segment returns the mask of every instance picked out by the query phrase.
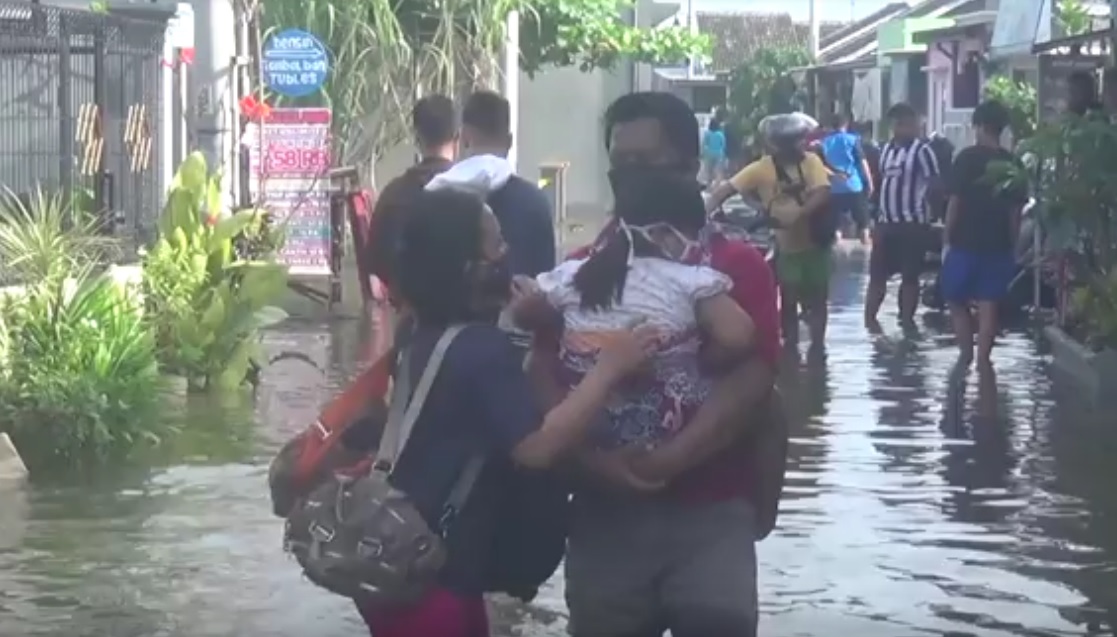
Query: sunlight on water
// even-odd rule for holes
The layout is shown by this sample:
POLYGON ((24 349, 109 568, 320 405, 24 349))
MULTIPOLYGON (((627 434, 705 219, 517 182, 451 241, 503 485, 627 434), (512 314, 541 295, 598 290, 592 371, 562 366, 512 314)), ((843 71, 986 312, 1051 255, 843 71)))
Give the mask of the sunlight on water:
MULTIPOLYGON (((788 360, 782 382, 794 420, 790 472, 779 530, 760 547, 764 635, 778 637, 832 635, 973 635, 978 636, 1111 634, 1117 605, 1117 502, 1110 493, 1117 473, 1117 431, 1053 405, 1043 358, 1025 336, 1007 336, 997 354, 997 387, 980 388, 976 374, 951 382, 954 356, 942 322, 927 321, 917 335, 903 336, 897 328, 871 339, 860 326, 864 262, 852 257, 838 266, 827 360, 788 360)), ((353 321, 328 325, 292 325, 268 337, 269 349, 303 351, 319 368, 289 359, 268 370, 254 407, 184 403, 173 414, 187 426, 182 436, 154 456, 155 468, 127 467, 80 479, 59 476, 26 489, 0 491, 0 636, 124 637, 256 635, 342 637, 366 634, 350 605, 307 584, 280 548, 281 521, 271 516, 265 486, 266 465, 277 446, 312 419, 321 403, 367 360, 366 328, 353 321)), ((501 635, 564 635, 561 579, 556 578, 530 609, 498 601, 494 621, 501 635)))

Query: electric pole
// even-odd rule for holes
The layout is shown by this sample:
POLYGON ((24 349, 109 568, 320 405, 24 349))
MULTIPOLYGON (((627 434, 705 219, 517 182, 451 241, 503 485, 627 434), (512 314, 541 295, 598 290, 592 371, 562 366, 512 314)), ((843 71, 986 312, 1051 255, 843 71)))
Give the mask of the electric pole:
MULTIPOLYGON (((817 0, 808 0, 809 24, 809 43, 808 41, 809 52, 812 62, 817 63, 820 46, 820 17, 818 13, 817 0)), ((1117 2, 1116 0, 1111 1, 1117 2)))
POLYGON ((512 135, 512 144, 507 157, 514 169, 517 165, 518 126, 519 120, 520 98, 519 80, 520 76, 520 11, 510 11, 506 19, 506 36, 504 49, 503 70, 503 81, 504 95, 510 105, 510 131, 512 135))

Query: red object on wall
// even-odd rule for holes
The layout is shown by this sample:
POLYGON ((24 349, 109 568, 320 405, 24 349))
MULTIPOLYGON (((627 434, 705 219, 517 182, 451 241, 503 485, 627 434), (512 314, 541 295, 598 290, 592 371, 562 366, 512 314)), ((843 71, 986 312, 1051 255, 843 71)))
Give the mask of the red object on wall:
POLYGON ((367 260, 372 241, 371 216, 375 205, 376 195, 372 190, 367 189, 351 193, 348 209, 348 220, 354 244, 354 251, 362 297, 365 302, 376 300, 381 300, 385 298, 384 288, 380 281, 371 275, 371 269, 367 260))

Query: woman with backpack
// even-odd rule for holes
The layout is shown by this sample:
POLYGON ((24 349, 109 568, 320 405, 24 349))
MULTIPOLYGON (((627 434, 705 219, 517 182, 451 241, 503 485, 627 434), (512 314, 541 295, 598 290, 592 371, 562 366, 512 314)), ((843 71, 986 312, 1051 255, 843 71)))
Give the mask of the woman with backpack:
MULTIPOLYGON (((405 604, 358 604, 373 637, 487 637, 489 633, 483 594, 495 588, 492 575, 504 501, 518 467, 547 468, 584 438, 615 387, 644 362, 656 342, 656 331, 645 327, 615 336, 603 349, 597 363, 561 402, 546 412, 523 370, 523 354, 496 324, 500 311, 512 294, 512 279, 505 262, 506 249, 497 221, 479 197, 454 188, 419 193, 403 225, 397 261, 397 292, 410 310, 413 327, 398 338, 395 383, 416 386, 407 409, 417 402, 417 416, 387 479, 393 489, 408 500, 425 523, 442 539, 445 561, 418 598, 405 604), (484 462, 465 498, 461 498, 461 478, 479 458, 484 462), (432 380, 424 387, 427 365, 437 366, 432 380), (459 509, 445 506, 456 497, 465 502, 459 509)), ((379 457, 384 457, 391 415, 382 438, 377 431, 365 431, 368 446, 380 443, 379 457)), ((347 442, 354 447, 361 436, 352 434, 347 442)), ((365 535, 377 536, 374 528, 365 535)))

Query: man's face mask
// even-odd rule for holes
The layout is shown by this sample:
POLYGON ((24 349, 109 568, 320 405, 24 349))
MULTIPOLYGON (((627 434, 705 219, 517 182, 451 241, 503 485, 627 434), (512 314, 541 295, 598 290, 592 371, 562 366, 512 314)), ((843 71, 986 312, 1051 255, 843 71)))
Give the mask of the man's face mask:
POLYGON ((681 167, 670 164, 633 164, 631 165, 617 166, 609 171, 608 176, 613 194, 616 207, 620 208, 635 202, 647 188, 649 184, 665 179, 679 179, 681 174, 681 167))
POLYGON ((640 226, 633 226, 626 224, 622 221, 619 225, 620 231, 628 234, 630 247, 629 254, 629 264, 634 257, 632 235, 639 235, 658 248, 666 258, 683 263, 695 263, 701 259, 701 247, 698 242, 689 238, 672 225, 663 223, 640 226))

